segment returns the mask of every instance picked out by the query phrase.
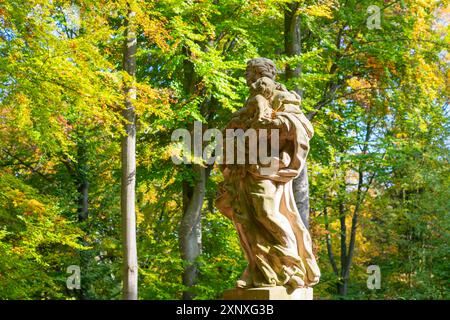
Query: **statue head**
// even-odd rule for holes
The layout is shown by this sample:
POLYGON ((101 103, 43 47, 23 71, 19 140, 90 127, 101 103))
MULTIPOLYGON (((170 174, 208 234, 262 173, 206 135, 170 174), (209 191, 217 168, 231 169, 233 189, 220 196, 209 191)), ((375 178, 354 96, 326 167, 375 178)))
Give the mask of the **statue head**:
POLYGON ((277 70, 275 65, 273 61, 269 59, 265 58, 255 58, 248 61, 246 71, 246 75, 247 85, 251 85, 257 80, 262 77, 267 77, 273 80, 275 80, 277 70))
POLYGON ((277 85, 274 81, 274 80, 268 77, 263 76, 258 79, 249 86, 251 95, 255 95, 259 94, 263 96, 268 100, 271 100, 272 96, 273 96, 276 89, 277 89, 277 85))

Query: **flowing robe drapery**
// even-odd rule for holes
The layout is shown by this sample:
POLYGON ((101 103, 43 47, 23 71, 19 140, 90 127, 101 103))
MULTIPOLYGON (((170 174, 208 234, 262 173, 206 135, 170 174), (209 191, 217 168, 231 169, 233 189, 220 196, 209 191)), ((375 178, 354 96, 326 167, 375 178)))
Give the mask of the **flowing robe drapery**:
POLYGON ((224 180, 216 204, 220 212, 232 220, 237 230, 244 253, 249 264, 237 286, 244 287, 254 287, 287 285, 295 288, 314 285, 319 281, 320 272, 313 253, 311 237, 300 216, 295 203, 292 186, 292 180, 299 175, 304 166, 309 150, 309 142, 313 134, 313 129, 310 123, 300 111, 295 113, 291 112, 275 112, 274 127, 279 130, 280 146, 279 158, 273 159, 279 162, 278 168, 269 175, 261 173, 261 165, 241 165, 223 166, 224 180))

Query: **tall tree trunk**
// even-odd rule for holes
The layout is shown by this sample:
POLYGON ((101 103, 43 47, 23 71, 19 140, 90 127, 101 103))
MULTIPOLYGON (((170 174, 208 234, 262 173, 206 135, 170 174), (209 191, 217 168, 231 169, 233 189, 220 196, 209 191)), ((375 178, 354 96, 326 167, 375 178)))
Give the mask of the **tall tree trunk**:
POLYGON ((87 220, 89 212, 88 211, 88 199, 89 185, 88 181, 83 179, 78 188, 79 195, 78 202, 79 209, 78 212, 78 219, 79 221, 83 221, 87 220))
POLYGON ((301 218, 306 227, 309 228, 309 185, 307 169, 307 162, 301 172, 299 176, 293 180, 293 189, 295 201, 298 210, 301 218))
POLYGON ((340 295, 347 295, 347 287, 348 277, 346 276, 347 256, 347 229, 344 203, 341 200, 339 203, 339 210, 340 232, 340 258, 341 266, 339 281, 337 285, 337 290, 340 295))
MULTIPOLYGON (((201 212, 205 195, 205 187, 207 176, 205 168, 196 164, 192 164, 192 170, 195 176, 195 183, 193 184, 188 180, 183 181, 183 216, 180 224, 179 235, 179 241, 181 256, 185 263, 182 279, 186 289, 183 292, 183 299, 190 300, 196 296, 193 288, 197 282, 198 266, 197 268, 196 260, 201 253, 202 246, 201 229, 201 212)), ((190 55, 190 50, 186 47, 183 49, 186 56, 184 63, 184 77, 183 86, 187 95, 195 94, 196 85, 198 82, 198 77, 195 71, 194 65, 188 58, 190 55)), ((194 137, 193 143, 193 147, 202 149, 201 142, 194 137)), ((197 156, 202 156, 198 153, 197 156)))
POLYGON ((78 182, 78 189, 77 187, 78 195, 78 219, 80 222, 85 221, 88 217, 89 212, 88 211, 88 195, 89 189, 88 174, 87 153, 86 146, 84 142, 78 142, 77 160, 78 164, 77 166, 78 170, 77 178, 78 182))
POLYGON ((123 111, 123 116, 126 122, 125 126, 126 134, 122 139, 122 177, 121 200, 123 245, 123 299, 128 300, 136 300, 138 296, 138 270, 136 240, 135 188, 136 178, 136 118, 134 105, 133 103, 136 98, 136 90, 133 83, 136 71, 136 56, 137 40, 135 30, 134 19, 135 13, 129 9, 127 16, 125 35, 125 44, 123 56, 123 68, 132 78, 131 83, 127 83, 125 87, 125 108, 123 111))
MULTIPOLYGON (((83 139, 79 139, 82 140, 77 143, 77 163, 76 168, 74 171, 78 186, 77 190, 78 192, 78 221, 83 222, 87 220, 89 216, 88 198, 89 194, 88 169, 87 146, 83 139)), ((83 276, 87 274, 89 268, 90 253, 84 250, 80 250, 80 263, 81 279, 85 279, 89 278, 83 276)), ((85 300, 89 299, 88 292, 89 284, 82 280, 79 292, 79 300, 85 300)), ((87 225, 83 223, 81 227, 85 232, 90 232, 86 229, 87 225)), ((84 239, 80 237, 80 242, 84 245, 88 245, 84 239)))
MULTIPOLYGON (((333 269, 333 271, 336 277, 338 277, 339 273, 339 272, 333 252, 332 245, 328 216, 328 210, 327 205, 325 200, 325 207, 323 212, 326 231, 326 244, 328 256, 333 269)), ((325 199, 326 201, 326 196, 325 199)))
POLYGON ((348 292, 348 279, 341 279, 339 283, 338 281, 337 288, 338 294, 342 296, 346 296, 348 292))
POLYGON ((201 237, 201 212, 205 195, 206 174, 205 169, 199 165, 193 165, 193 169, 196 175, 196 180, 193 186, 189 185, 189 182, 184 182, 183 189, 183 198, 184 210, 179 232, 179 236, 181 255, 186 264, 183 274, 183 283, 186 288, 183 292, 183 299, 190 300, 195 297, 195 293, 192 288, 196 285, 198 270, 196 260, 201 253, 202 246, 201 237))
MULTIPOLYGON (((286 5, 287 7, 284 12, 284 41, 285 51, 286 55, 290 57, 301 54, 301 46, 300 21, 299 16, 297 13, 299 6, 299 2, 294 2, 286 5)), ((299 77, 301 73, 301 66, 299 65, 293 67, 287 64, 285 72, 286 80, 294 79, 299 77)), ((297 93, 302 94, 300 89, 296 84, 294 89, 297 93)))
MULTIPOLYGON (((297 13, 299 6, 299 2, 294 2, 287 5, 287 7, 284 12, 284 38, 285 52, 287 56, 301 55, 301 38, 300 19, 297 13)), ((295 201, 302 220, 307 228, 309 227, 309 186, 306 162, 305 165, 298 177, 293 180, 293 189, 295 201)), ((286 80, 298 78, 301 74, 301 65, 293 66, 286 66, 285 74, 286 80)), ((297 84, 293 89, 302 97, 302 91, 297 84)))
MULTIPOLYGON (((338 286, 338 291, 340 295, 347 295, 347 286, 350 276, 350 270, 354 253, 356 240, 356 235, 358 224, 358 218, 360 209, 366 194, 375 177, 375 173, 369 178, 367 186, 363 192, 364 174, 364 164, 362 161, 359 165, 358 174, 358 181, 356 202, 352 217, 350 237, 348 248, 346 251, 346 230, 347 229, 342 230, 342 224, 346 228, 345 221, 345 214, 343 204, 340 208, 340 213, 344 218, 343 224, 341 221, 341 231, 345 232, 343 247, 341 249, 341 259, 342 263, 341 270, 341 276, 342 280, 340 286, 338 286)), ((362 150, 362 154, 366 154, 368 151, 369 143, 372 131, 371 121, 369 120, 366 127, 366 131, 364 143, 362 150)))

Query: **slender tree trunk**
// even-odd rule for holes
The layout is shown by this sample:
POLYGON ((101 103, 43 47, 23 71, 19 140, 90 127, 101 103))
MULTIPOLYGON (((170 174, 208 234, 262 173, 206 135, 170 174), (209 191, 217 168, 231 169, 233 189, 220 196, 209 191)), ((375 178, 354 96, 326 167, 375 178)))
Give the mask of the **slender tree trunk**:
POLYGON ((339 204, 339 210, 340 232, 340 260, 341 264, 340 277, 337 286, 338 293, 341 295, 347 295, 347 283, 348 277, 346 277, 346 267, 348 262, 347 259, 347 229, 344 203, 341 201, 339 204))
MULTIPOLYGON (((363 191, 364 175, 364 167, 363 163, 360 163, 358 171, 358 181, 356 203, 351 222, 351 228, 349 245, 347 251, 346 240, 346 229, 344 208, 341 202, 339 210, 343 221, 341 221, 341 233, 343 232, 345 236, 341 240, 341 277, 342 281, 340 285, 338 285, 338 290, 339 294, 345 296, 347 293, 348 282, 350 277, 350 270, 354 253, 356 240, 356 235, 358 224, 358 218, 360 209, 366 194, 375 176, 375 173, 371 176, 367 184, 365 191, 363 191)), ((372 131, 372 127, 370 121, 369 121, 366 127, 366 132, 362 154, 367 154, 369 143, 372 131)))
MULTIPOLYGON (((284 12, 284 38, 285 52, 287 56, 301 55, 301 36, 300 19, 297 13, 299 6, 299 2, 288 4, 284 12)), ((296 204, 302 220, 307 228, 309 227, 309 183, 306 162, 304 167, 297 178, 293 179, 293 191, 296 204)), ((292 67, 288 65, 285 71, 286 80, 294 79, 300 77, 301 73, 301 66, 299 65, 292 67)), ((294 90, 302 97, 302 91, 298 85, 294 85, 294 90)))
POLYGON ((293 180, 293 188, 294 196, 297 208, 299 212, 301 218, 306 227, 309 228, 309 185, 307 169, 307 162, 301 172, 299 176, 293 180))
MULTIPOLYGON (((193 288, 197 282, 198 268, 196 260, 201 253, 202 245, 201 212, 205 195, 205 187, 207 176, 205 168, 196 164, 192 164, 192 170, 195 176, 195 183, 193 184, 189 180, 183 181, 183 216, 180 224, 179 235, 179 241, 181 256, 185 263, 182 279, 186 289, 183 292, 183 299, 190 300, 196 296, 193 288)), ((186 58, 184 65, 184 76, 183 87, 187 95, 194 94, 198 78, 193 64, 188 58, 190 55, 190 50, 185 46, 184 51, 186 58)), ((201 141, 196 141, 194 136, 193 147, 202 149, 201 141)))
POLYGON ((87 219, 89 214, 88 209, 88 195, 89 189, 88 174, 87 153, 86 146, 83 142, 79 142, 78 145, 77 159, 78 163, 78 176, 77 174, 78 182, 78 220, 81 222, 87 219))
POLYGON ((202 246, 201 237, 202 233, 201 226, 201 212, 205 195, 206 175, 205 168, 199 165, 193 165, 193 169, 196 175, 196 183, 191 187, 188 182, 185 182, 183 188, 183 198, 184 208, 183 217, 180 226, 179 235, 181 255, 186 264, 183 274, 183 283, 186 289, 183 293, 183 299, 190 300, 195 297, 195 293, 192 288, 197 282, 198 269, 196 260, 201 253, 202 246))
MULTIPOLYGON (((73 171, 78 184, 78 221, 83 222, 87 220, 89 216, 89 206, 88 208, 89 194, 88 169, 87 147, 84 141, 79 141, 77 145, 77 162, 76 169, 73 171)), ((84 277, 89 269, 89 252, 80 249, 80 263, 81 279, 86 279, 89 277, 84 277)), ((85 300, 89 299, 88 293, 89 284, 82 280, 79 292, 79 300, 85 300)), ((89 230, 85 230, 88 226, 83 223, 81 227, 85 232, 89 232, 89 230)), ((86 241, 81 236, 79 239, 83 245, 87 245, 86 241)))
POLYGON ((87 220, 89 212, 88 211, 88 200, 89 184, 87 180, 83 180, 79 186, 78 190, 79 194, 78 204, 79 206, 78 217, 79 221, 83 221, 87 220))
POLYGON ((342 296, 346 296, 348 292, 348 279, 343 279, 337 284, 337 288, 338 294, 342 296))
MULTIPOLYGON (((288 5, 284 12, 284 38, 285 52, 288 57, 302 54, 301 53, 301 45, 300 22, 299 15, 297 14, 299 3, 298 2, 294 2, 288 5)), ((294 79, 299 77, 301 73, 301 67, 302 66, 298 65, 294 67, 287 65, 285 72, 286 80, 294 79)), ((297 84, 294 88, 295 91, 301 95, 301 91, 297 84)))
MULTIPOLYGON (((135 188, 136 178, 136 156, 135 152, 136 144, 136 120, 135 109, 133 103, 136 98, 136 91, 133 83, 127 83, 125 89, 125 108, 123 112, 123 116, 126 122, 125 126, 126 134, 122 140, 122 179, 121 202, 123 237, 123 299, 128 300, 136 300, 138 297, 138 270, 136 240, 135 188)), ((134 79, 136 71, 136 55, 137 41, 133 19, 134 20, 135 13, 130 10, 127 17, 125 36, 125 44, 123 58, 123 66, 125 71, 134 79)))
POLYGON ((325 203, 324 213, 324 217, 325 227, 327 232, 326 237, 326 242, 328 257, 333 269, 334 274, 338 277, 339 273, 335 258, 333 253, 331 236, 330 232, 328 216, 328 209, 325 203))

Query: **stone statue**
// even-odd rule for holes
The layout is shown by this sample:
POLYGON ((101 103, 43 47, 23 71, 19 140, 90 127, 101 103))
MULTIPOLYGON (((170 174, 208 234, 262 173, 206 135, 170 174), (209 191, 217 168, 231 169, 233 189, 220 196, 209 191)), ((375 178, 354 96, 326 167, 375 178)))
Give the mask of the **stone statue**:
MULTIPOLYGON (((220 212, 232 220, 237 230, 248 265, 242 276, 237 282, 237 288, 256 288, 282 286, 293 289, 310 287, 319 282, 320 272, 313 253, 310 235, 297 210, 292 189, 292 180, 297 177, 304 166, 309 149, 309 142, 314 132, 311 124, 300 110, 301 98, 297 93, 288 91, 283 85, 275 82, 276 68, 271 60, 263 58, 249 60, 246 71, 246 79, 251 93, 243 108, 236 112, 226 129, 254 129, 258 132, 262 129, 278 129, 279 145, 278 168, 269 175, 261 173, 261 164, 221 164, 224 179, 216 203, 220 212)), ((267 135, 270 145, 272 137, 267 135)), ((245 152, 249 152, 247 144, 245 152)))

